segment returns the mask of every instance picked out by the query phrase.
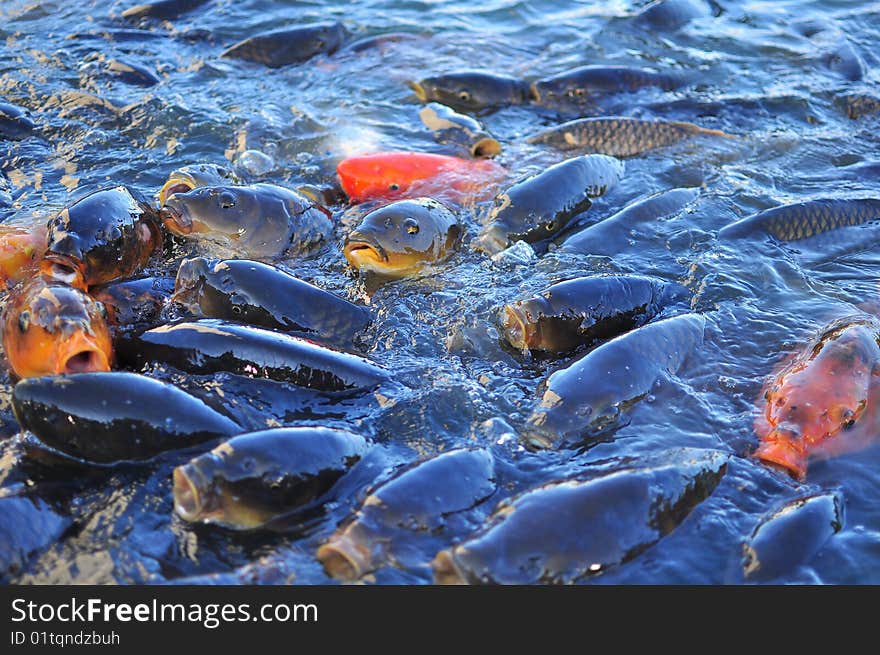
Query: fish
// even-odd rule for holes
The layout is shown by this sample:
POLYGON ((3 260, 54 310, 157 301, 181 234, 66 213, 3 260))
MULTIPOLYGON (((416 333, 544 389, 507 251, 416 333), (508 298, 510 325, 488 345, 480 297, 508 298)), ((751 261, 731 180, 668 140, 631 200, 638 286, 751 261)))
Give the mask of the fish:
POLYGON ((690 354, 702 344, 706 319, 700 314, 684 314, 650 323, 607 342, 551 374, 542 385, 541 399, 527 421, 523 437, 528 445, 537 448, 547 448, 571 442, 578 443, 605 433, 619 424, 626 410, 651 392, 657 382, 677 373, 682 367, 690 354))
POLYGON ((126 372, 92 372, 68 375, 28 378, 15 385, 12 392, 13 411, 22 429, 30 431, 45 445, 78 460, 99 465, 148 461, 167 451, 186 448, 220 438, 233 436, 244 431, 234 421, 210 408, 200 400, 173 386, 145 376, 126 372))
POLYGON ((114 282, 90 289, 90 296, 104 307, 107 324, 114 333, 143 331, 163 323, 162 312, 169 301, 174 289, 174 279, 165 277, 146 277, 114 282))
POLYGON ((530 298, 505 305, 501 313, 502 334, 511 346, 522 351, 539 351, 558 355, 565 354, 584 346, 590 346, 641 326, 654 318, 668 306, 689 299, 691 294, 683 286, 656 278, 634 275, 611 275, 582 277, 554 284, 530 298))
POLYGON ((129 85, 147 87, 153 86, 162 82, 156 72, 145 66, 114 59, 106 59, 102 54, 95 57, 91 54, 79 68, 80 77, 95 77, 100 76, 112 78, 129 85))
POLYGON ((429 265, 442 262, 454 253, 461 241, 463 233, 463 227, 455 215, 443 204, 431 198, 418 198, 410 200, 401 200, 381 207, 368 213, 357 227, 346 237, 343 253, 351 266, 361 272, 375 273, 390 277, 402 277, 416 272, 429 265))
POLYGON ((9 222, 0 224, 0 290, 6 289, 30 277, 39 267, 41 258, 47 247, 47 228, 45 224, 40 222, 31 224, 9 222))
POLYGON ((510 105, 519 105, 528 104, 531 98, 529 83, 522 79, 480 71, 463 71, 428 77, 418 81, 408 81, 407 85, 412 89, 421 102, 438 102, 458 110, 471 111, 495 108, 510 105))
POLYGON ((880 113, 880 98, 874 96, 863 94, 846 94, 835 97, 835 105, 842 110, 849 118, 855 120, 870 115, 880 113))
POLYGON ((358 203, 370 200, 391 200, 427 196, 460 204, 469 198, 480 198, 492 184, 501 180, 506 176, 506 171, 501 165, 489 160, 468 160, 439 154, 412 152, 380 152, 346 158, 337 165, 337 173, 342 187, 352 203, 358 203))
POLYGON ((220 54, 221 57, 234 58, 262 64, 271 68, 277 68, 292 64, 306 61, 319 54, 332 54, 337 50, 350 38, 351 34, 340 22, 321 22, 288 29, 284 29, 256 35, 235 43, 220 54))
POLYGON ((167 180, 161 188, 158 194, 159 207, 163 206, 171 195, 178 193, 186 193, 198 187, 213 186, 236 185, 241 184, 241 181, 232 170, 223 166, 211 163, 205 162, 184 166, 171 172, 167 180))
POLYGON ((330 577, 345 581, 354 581, 404 555, 407 549, 420 536, 430 536, 441 533, 450 516, 471 510, 491 497, 497 490, 494 459, 486 449, 463 448, 449 451, 406 467, 390 479, 373 488, 356 511, 317 551, 317 557, 330 577))
POLYGON ((243 376, 265 378, 322 391, 335 392, 363 391, 374 389, 391 378, 388 371, 363 357, 331 349, 301 338, 267 330, 214 319, 203 319, 157 327, 120 342, 116 350, 120 361, 136 368, 151 362, 164 362, 188 373, 201 374, 227 372, 243 376))
POLYGON ((844 497, 839 491, 803 495, 787 502, 763 517, 743 545, 742 568, 744 578, 749 581, 769 581, 779 578, 799 565, 809 562, 823 547, 833 535, 841 531, 845 524, 844 497))
POLYGON ((674 90, 684 85, 685 79, 678 74, 663 73, 627 66, 614 66, 586 65, 531 82, 531 97, 536 104, 549 107, 563 107, 592 105, 604 96, 612 93, 633 92, 645 87, 655 87, 665 91, 674 90))
POLYGON ((438 103, 431 102, 425 105, 419 112, 419 116, 425 126, 433 132, 436 139, 441 143, 452 143, 464 147, 473 158, 489 158, 499 155, 502 150, 501 144, 494 137, 489 134, 481 123, 472 117, 458 113, 449 107, 438 103))
POLYGON ((123 186, 117 186, 88 194, 63 209, 48 222, 47 247, 40 266, 41 273, 49 277, 84 289, 131 276, 143 268, 155 252, 161 251, 162 235, 158 212, 137 193, 123 186))
POLYGON ((548 168, 539 174, 522 179, 497 196, 486 220, 486 224, 475 240, 474 247, 493 255, 520 240, 533 244, 552 238, 566 227, 573 218, 591 208, 592 199, 603 195, 623 178, 624 162, 602 155, 592 155, 567 159, 548 168))
POLYGON ((271 184, 260 183, 244 186, 209 186, 196 188, 186 193, 175 193, 167 198, 160 212, 161 219, 167 230, 176 235, 199 241, 215 242, 239 255, 255 258, 267 258, 309 254, 328 241, 333 229, 329 211, 295 191, 271 184))
POLYGON ((180 265, 175 282, 173 302, 183 307, 193 316, 228 320, 289 333, 321 343, 346 349, 352 347, 356 339, 372 321, 372 313, 367 307, 354 304, 291 275, 271 265, 251 260, 220 260, 198 257, 185 260, 180 265))
POLYGON ((27 109, 11 103, 4 102, 0 102, 0 138, 12 140, 21 140, 31 135, 36 130, 37 125, 31 117, 30 113, 27 109))
POLYGON ((846 317, 833 322, 765 383, 754 428, 760 444, 751 457, 784 470, 797 479, 805 479, 810 458, 824 458, 860 449, 876 440, 878 411, 880 407, 880 348, 877 341, 880 330, 880 322, 872 317, 846 317))
POLYGON ((1 315, 3 348, 12 371, 20 378, 67 373, 110 370, 113 359, 113 349, 103 307, 80 289, 58 282, 37 274, 31 280, 14 290, 9 297, 1 315))
POLYGON ((657 0, 643 7, 632 19, 634 24, 649 30, 658 30, 674 31, 680 29, 696 18, 705 18, 712 15, 709 4, 704 0, 657 0))
POLYGON ((624 158, 637 156, 651 150, 677 143, 688 138, 700 135, 734 138, 734 136, 718 130, 704 128, 691 123, 675 121, 647 120, 625 117, 600 117, 576 119, 534 134, 526 139, 527 143, 548 145, 564 151, 575 150, 585 153, 595 153, 624 158))
POLYGON ((694 509, 712 494, 726 474, 728 456, 721 452, 685 449, 668 464, 640 468, 622 468, 587 479, 573 479, 545 484, 501 502, 480 530, 453 546, 438 553, 432 562, 435 584, 571 584, 583 581, 630 561, 677 528, 694 509))
POLYGON ((146 3, 137 5, 124 10, 120 16, 128 20, 140 20, 145 18, 149 18, 157 20, 173 20, 179 17, 183 14, 191 11, 205 4, 209 0, 157 0, 154 2, 146 3))
POLYGON ((634 228, 643 223, 654 223, 658 220, 680 213, 691 203, 699 197, 701 190, 697 187, 668 190, 640 199, 607 218, 569 235, 559 247, 559 252, 614 256, 632 245, 634 228))
POLYGON ((251 530, 259 528, 280 517, 315 508, 317 502, 367 452, 369 445, 365 438, 349 431, 320 427, 291 427, 265 430, 238 435, 173 470, 173 492, 175 513, 186 521, 218 525, 233 530, 251 530))
POLYGON ((880 199, 870 198, 845 199, 839 198, 820 198, 807 201, 783 205, 765 210, 734 222, 722 228, 718 234, 719 239, 726 240, 736 239, 762 233, 768 234, 781 241, 787 242, 804 240, 839 228, 862 225, 880 219, 880 199))

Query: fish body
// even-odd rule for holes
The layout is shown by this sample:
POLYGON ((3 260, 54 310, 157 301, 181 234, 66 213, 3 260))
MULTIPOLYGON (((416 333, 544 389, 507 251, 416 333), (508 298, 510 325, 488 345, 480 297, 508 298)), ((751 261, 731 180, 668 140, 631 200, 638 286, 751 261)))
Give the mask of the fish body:
POLYGON ((809 458, 828 456, 856 450, 875 440, 878 411, 880 407, 880 347, 877 342, 880 326, 873 317, 836 320, 765 384, 760 413, 755 421, 755 430, 760 442, 752 457, 787 470, 794 478, 805 479, 809 458))
POLYGON ((125 372, 94 372, 81 374, 32 378, 19 382, 12 391, 12 403, 15 415, 23 429, 34 433, 41 442, 71 457, 100 464, 148 460, 165 451, 188 447, 214 439, 240 433, 242 429, 228 418, 211 409, 200 400, 171 385, 143 376, 125 372))
POLYGON ((439 553, 432 563, 436 584, 573 584, 631 560, 672 531, 704 500, 714 491, 726 473, 727 455, 713 451, 697 452, 691 456, 662 466, 618 470, 587 480, 571 480, 547 484, 500 503, 483 528, 462 542, 439 553))
POLYGON ((333 54, 350 37, 350 33, 340 22, 323 22, 256 35, 233 44, 222 53, 221 57, 235 58, 262 64, 268 67, 277 68, 291 64, 306 61, 319 54, 333 54))
POLYGON ((637 156, 651 150, 677 143, 687 138, 700 135, 705 135, 731 138, 731 136, 719 130, 707 129, 691 123, 675 121, 648 120, 625 117, 601 117, 576 119, 540 132, 526 139, 527 143, 548 145, 564 151, 575 150, 585 153, 595 153, 625 158, 637 156))
POLYGON ((223 319, 290 333, 323 343, 344 348, 351 347, 356 336, 368 326, 372 317, 368 308, 352 303, 301 280, 271 265, 249 260, 212 260, 199 257, 183 261, 179 267, 174 290, 174 302, 184 306, 188 312, 197 317, 223 319))
POLYGON ((192 239, 218 243, 236 253, 255 258, 263 258, 310 253, 328 241, 332 233, 332 224, 327 210, 295 191, 274 185, 261 183, 244 186, 214 186, 198 187, 186 193, 176 193, 167 198, 160 215, 165 226, 171 233, 192 239))
POLYGON ((668 190, 639 200, 629 205, 613 215, 568 236, 559 248, 561 252, 613 256, 629 246, 634 228, 641 224, 650 223, 682 211, 700 195, 700 189, 695 187, 668 190))
POLYGON ((400 200, 367 213, 357 228, 346 237, 343 253, 353 268, 363 272, 377 273, 391 277, 401 277, 448 258, 460 244, 463 228, 454 214, 440 202, 430 198, 418 198, 409 200, 400 200))
POLYGON ((518 349, 563 354, 584 346, 590 346, 644 325, 669 305, 689 298, 690 294, 683 286, 654 278, 632 275, 613 275, 576 278, 552 285, 533 297, 506 305, 502 311, 502 334, 513 347, 518 349))
POLYGON ((872 198, 851 199, 821 198, 772 208, 747 217, 726 226, 719 231, 719 239, 734 239, 762 233, 769 234, 779 240, 788 242, 803 240, 841 228, 862 225, 880 219, 880 199, 872 198))
POLYGON ((43 224, 35 224, 31 225, 10 223, 2 223, 0 227, 0 290, 13 286, 17 283, 31 276, 39 267, 41 259, 47 247, 47 227, 43 224))
POLYGON ((353 203, 369 200, 388 200, 428 196, 460 203, 469 197, 479 197, 486 187, 502 179, 506 174, 505 169, 497 163, 486 160, 468 160, 439 154, 410 152, 382 152, 346 158, 337 165, 337 174, 343 189, 353 203))
POLYGON ((593 105, 605 95, 622 92, 633 92, 642 88, 653 87, 666 91, 674 90, 684 84, 684 79, 677 75, 657 72, 626 66, 611 66, 587 65, 534 81, 531 85, 531 94, 534 102, 543 106, 564 108, 593 105))
POLYGON ((527 421, 525 440, 534 447, 547 447, 599 434, 617 424, 626 408, 650 393, 657 381, 678 372, 690 354, 702 343, 706 319, 699 314, 685 314, 648 324, 605 343, 549 376, 544 386, 540 402, 527 421))
POLYGON ((107 323, 116 333, 140 331, 154 327, 162 323, 161 313, 173 293, 175 279, 160 277, 147 277, 114 282, 90 289, 90 294, 94 300, 101 303, 104 307, 107 323))
POLYGON ((26 109, 10 103, 0 102, 0 138, 14 140, 21 140, 31 135, 37 127, 30 114, 26 109))
POLYGON ((131 276, 142 268, 163 243, 157 211, 138 194, 121 185, 89 194, 65 208, 49 221, 47 247, 41 265, 41 271, 48 276, 63 282, 86 288, 131 276))
POLYGON ((441 533, 448 516, 470 510, 486 500, 496 491, 494 460, 488 451, 481 449, 456 449, 412 465, 373 489, 352 517, 317 550, 317 557, 329 575, 340 580, 355 580, 399 557, 407 542, 421 535, 425 536, 441 533))
POLYGON ((37 275, 33 279, 14 290, 8 298, 2 314, 2 338, 4 352, 12 370, 20 378, 67 373, 109 370, 113 357, 113 349, 102 306, 80 289, 37 275))
POLYGON ((176 513, 187 521, 215 524, 231 529, 244 530, 259 528, 274 519, 287 514, 308 509, 353 465, 366 453, 369 443, 361 436, 347 431, 320 427, 294 427, 273 429, 238 435, 173 471, 173 490, 176 513))
POLYGON ((209 0, 158 0, 154 2, 141 4, 128 8, 121 13, 122 17, 129 20, 140 20, 146 18, 150 18, 158 20, 173 20, 184 14, 205 4, 209 0))
POLYGON ((519 181, 497 196, 487 218, 487 223, 477 238, 477 247, 492 254, 499 252, 518 240, 534 243, 551 238, 557 234, 576 216, 587 210, 592 204, 592 199, 601 196, 616 185, 623 177, 624 165, 621 161, 601 154, 571 158, 550 167, 538 174, 519 181))
POLYGON ((389 379, 389 372, 364 358, 325 347, 301 338, 257 328, 210 319, 159 326, 118 344, 119 360, 139 367, 149 362, 164 362, 189 373, 208 374, 224 371, 244 376, 265 378, 323 391, 361 391, 374 388, 389 379))
POLYGON ((438 102, 462 111, 474 111, 512 105, 527 104, 530 100, 530 88, 528 83, 518 78, 479 71, 463 71, 425 78, 417 82, 411 80, 408 84, 422 102, 438 102))

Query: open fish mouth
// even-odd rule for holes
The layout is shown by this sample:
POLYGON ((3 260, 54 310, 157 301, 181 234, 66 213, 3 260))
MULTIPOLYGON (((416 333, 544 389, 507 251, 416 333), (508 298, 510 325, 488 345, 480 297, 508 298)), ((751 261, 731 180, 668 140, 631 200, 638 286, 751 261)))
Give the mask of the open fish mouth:
POLYGON ((367 548, 345 534, 343 534, 332 539, 318 549, 316 556, 330 576, 336 579, 344 581, 355 581, 371 570, 369 553, 367 548))
POLYGON ((515 305, 507 304, 503 309, 501 320, 501 324, 505 337, 512 346, 518 350, 525 351, 529 349, 530 332, 527 320, 523 311, 515 305))
POLYGON ((111 370, 109 355, 85 335, 79 334, 70 338, 65 342, 63 350, 59 354, 56 367, 55 374, 71 374, 93 372, 107 372, 111 370))
POLYGON ((426 89, 419 83, 414 81, 407 81, 406 83, 413 91, 421 102, 427 102, 428 98, 426 89))
POLYGON ((81 289, 85 291, 86 287, 84 276, 81 265, 73 259, 64 255, 52 254, 46 254, 40 264, 40 272, 49 279, 81 289))
POLYGON ((181 235, 191 234, 194 228, 192 219, 186 213, 176 206, 169 204, 165 204, 160 211, 160 219, 167 229, 174 234, 181 235))
POLYGON ((360 234, 354 233, 349 238, 342 252, 351 265, 357 268, 378 264, 385 265, 389 264, 389 257, 387 251, 379 244, 372 240, 366 238, 360 234))
POLYGON ((206 512, 205 499, 200 490, 201 485, 199 484, 201 476, 192 466, 177 466, 173 472, 173 486, 174 508, 178 515, 185 520, 190 522, 199 520, 206 512))
POLYGON ((191 181, 183 178, 171 177, 160 189, 158 198, 160 206, 164 206, 166 202, 173 194, 187 193, 195 188, 196 185, 191 181))

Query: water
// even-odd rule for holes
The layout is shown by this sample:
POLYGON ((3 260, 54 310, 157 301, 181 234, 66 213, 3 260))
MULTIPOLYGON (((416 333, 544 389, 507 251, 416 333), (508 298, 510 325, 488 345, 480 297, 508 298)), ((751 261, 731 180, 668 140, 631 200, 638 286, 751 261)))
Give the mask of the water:
MULTIPOLYGON (((499 499, 543 482, 575 475, 609 460, 647 457, 686 446, 730 452, 732 462, 722 483, 674 532, 630 562, 590 579, 598 583, 720 583, 740 581, 742 543, 763 516, 801 493, 840 489, 846 504, 846 525, 816 556, 781 580, 796 583, 880 583, 880 447, 812 465, 806 483, 797 483, 745 457, 757 446, 751 425, 761 385, 780 360, 833 320, 877 299, 880 262, 863 230, 844 232, 816 256, 756 238, 747 248, 719 243, 714 234, 727 223, 770 206, 822 196, 877 196, 878 114, 850 120, 839 99, 848 93, 876 93, 880 7, 873 2, 717 2, 678 30, 644 29, 632 17, 642 2, 449 2, 282 2, 214 0, 170 22, 125 23, 119 14, 134 2, 13 2, 0 5, 0 99, 28 108, 38 128, 20 141, 0 141, 0 159, 13 204, 0 202, 0 218, 9 221, 48 216, 72 199, 109 183, 124 183, 152 197, 173 168, 198 161, 227 162, 252 149, 272 158, 274 167, 253 152, 246 156, 266 180, 285 185, 333 183, 335 162, 347 155, 381 149, 441 150, 418 119, 419 105, 404 81, 474 67, 535 79, 589 63, 640 65, 686 73, 697 83, 674 92, 648 90, 605 100, 605 113, 691 121, 740 136, 735 141, 698 139, 627 161, 625 180, 587 214, 594 221, 651 192, 698 184, 706 190, 691 212, 639 227, 625 249, 613 256, 508 257, 496 262, 466 248, 429 277, 386 284, 371 294, 347 271, 338 241, 315 259, 285 263, 292 273, 377 311, 366 355, 396 372, 402 387, 390 398, 380 395, 340 403, 273 383, 244 381, 221 375, 201 379, 158 368, 150 373, 216 401, 218 387, 236 400, 231 411, 248 426, 319 423, 360 430, 379 445, 339 486, 323 517, 296 533, 235 535, 217 528, 187 525, 172 514, 170 470, 192 453, 171 455, 152 467, 97 472, 53 467, 29 460, 11 413, 8 377, 0 394, 0 497, 27 497, 8 512, 40 528, 24 536, 11 531, 0 579, 21 583, 215 581, 327 583, 314 550, 357 505, 367 487, 405 463, 461 445, 484 445, 497 457, 500 490, 481 513, 449 535, 450 542, 462 540, 499 499), (511 435, 522 427, 551 363, 527 361, 500 345, 495 317, 501 305, 571 276, 604 272, 638 272, 681 282, 695 293, 694 308, 709 318, 705 344, 681 374, 632 410, 630 424, 586 452, 530 453, 511 435), (231 43, 266 29, 339 19, 358 37, 403 31, 413 38, 276 69, 217 56, 231 43), (106 69, 111 59, 146 68, 161 80, 150 87, 106 69)), ((550 110, 512 106, 481 117, 506 148, 499 160, 516 176, 534 173, 563 156, 523 143, 526 136, 559 120, 550 110)), ((383 583, 429 583, 430 568, 387 566, 370 578, 383 583)), ((462 213, 473 237, 484 205, 462 213)), ((436 542, 420 553, 425 564, 436 554, 436 542)))

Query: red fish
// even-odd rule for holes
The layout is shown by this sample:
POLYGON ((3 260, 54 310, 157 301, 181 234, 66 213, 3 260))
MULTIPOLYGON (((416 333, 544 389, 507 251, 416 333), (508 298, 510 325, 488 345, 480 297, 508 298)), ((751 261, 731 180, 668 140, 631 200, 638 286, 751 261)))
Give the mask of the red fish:
POLYGON ((766 404, 755 422, 755 431, 761 442, 753 457, 784 468, 800 480, 805 478, 809 458, 829 457, 866 447, 877 434, 880 405, 880 349, 877 342, 880 324, 872 319, 851 319, 834 323, 803 351, 797 355, 765 386, 764 399, 766 404))
POLYGON ((490 160, 469 160, 437 154, 410 152, 382 152, 348 158, 337 164, 337 172, 344 190, 353 203, 376 199, 390 200, 428 196, 459 204, 467 200, 494 195, 491 184, 502 181, 507 171, 500 165, 490 160))

